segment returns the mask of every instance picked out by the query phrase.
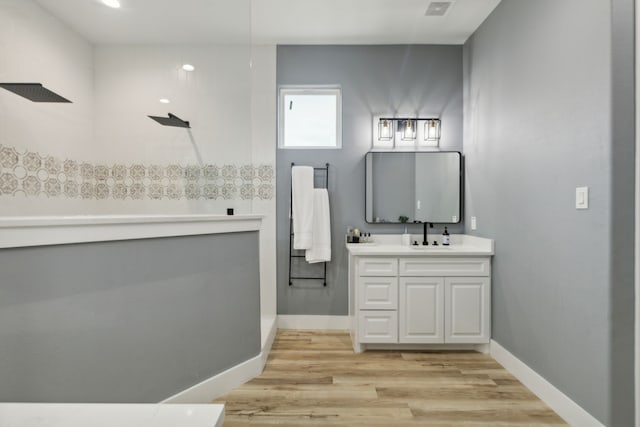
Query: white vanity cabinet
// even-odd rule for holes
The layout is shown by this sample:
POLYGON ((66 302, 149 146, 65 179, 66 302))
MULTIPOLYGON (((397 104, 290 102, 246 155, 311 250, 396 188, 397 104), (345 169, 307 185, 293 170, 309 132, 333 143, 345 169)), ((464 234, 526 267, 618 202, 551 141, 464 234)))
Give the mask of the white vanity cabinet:
POLYGON ((349 245, 349 312, 351 324, 351 335, 355 351, 359 352, 369 348, 416 348, 427 345, 459 345, 462 349, 469 345, 486 344, 490 341, 491 297, 491 256, 493 252, 493 240, 467 237, 476 244, 478 239, 486 241, 487 245, 461 245, 451 248, 415 249, 389 244, 372 245, 367 248, 362 245, 349 245))

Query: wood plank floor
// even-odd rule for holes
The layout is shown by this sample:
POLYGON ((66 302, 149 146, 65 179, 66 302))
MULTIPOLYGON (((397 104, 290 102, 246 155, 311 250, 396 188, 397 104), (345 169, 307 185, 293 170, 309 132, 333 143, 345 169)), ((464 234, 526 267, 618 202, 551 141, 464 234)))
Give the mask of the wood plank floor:
POLYGON ((425 352, 371 351, 360 354, 353 354, 348 333, 340 331, 311 331, 279 330, 263 374, 229 393, 217 399, 215 403, 225 403, 225 426, 405 426, 566 426, 563 420, 488 355, 472 352, 425 352))

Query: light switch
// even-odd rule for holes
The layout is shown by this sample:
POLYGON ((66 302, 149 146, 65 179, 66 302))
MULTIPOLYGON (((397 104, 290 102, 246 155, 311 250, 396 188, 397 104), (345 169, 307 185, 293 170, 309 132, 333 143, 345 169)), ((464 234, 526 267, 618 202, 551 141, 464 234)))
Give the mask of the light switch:
POLYGON ((477 221, 475 216, 472 216, 471 219, 471 228, 472 230, 476 230, 477 228, 477 221))
POLYGON ((577 187, 576 190, 576 209, 588 209, 589 205, 589 187, 577 187))

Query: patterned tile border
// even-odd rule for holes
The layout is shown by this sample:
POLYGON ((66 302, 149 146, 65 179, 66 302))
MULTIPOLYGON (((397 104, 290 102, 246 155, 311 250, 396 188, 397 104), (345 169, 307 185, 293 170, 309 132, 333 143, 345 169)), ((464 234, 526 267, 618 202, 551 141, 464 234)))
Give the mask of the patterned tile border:
POLYGON ((63 160, 31 151, 19 151, 12 147, 0 145, 0 196, 12 196, 23 195, 30 197, 42 195, 75 199, 156 200, 202 199, 209 200, 220 199, 229 200, 236 199, 249 200, 253 199, 270 200, 274 198, 274 166, 270 164, 217 165, 209 164, 202 166, 173 164, 167 165, 119 164, 111 165, 95 164, 68 159, 63 160))

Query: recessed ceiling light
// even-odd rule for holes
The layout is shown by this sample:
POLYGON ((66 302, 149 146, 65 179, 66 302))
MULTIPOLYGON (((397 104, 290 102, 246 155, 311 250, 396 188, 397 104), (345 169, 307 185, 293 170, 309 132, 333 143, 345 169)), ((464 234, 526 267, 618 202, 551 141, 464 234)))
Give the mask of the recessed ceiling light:
POLYGON ((184 64, 182 67, 183 70, 188 71, 194 71, 195 69, 195 67, 193 65, 189 64, 184 64))
POLYGON ((112 8, 120 8, 121 6, 121 5, 119 0, 102 0, 103 4, 112 8))
POLYGON ((162 98, 158 101, 161 103, 165 104, 169 104, 170 102, 170 100, 166 98, 162 98))

